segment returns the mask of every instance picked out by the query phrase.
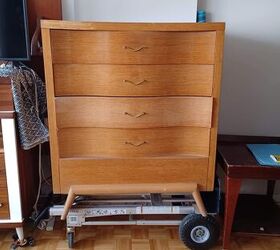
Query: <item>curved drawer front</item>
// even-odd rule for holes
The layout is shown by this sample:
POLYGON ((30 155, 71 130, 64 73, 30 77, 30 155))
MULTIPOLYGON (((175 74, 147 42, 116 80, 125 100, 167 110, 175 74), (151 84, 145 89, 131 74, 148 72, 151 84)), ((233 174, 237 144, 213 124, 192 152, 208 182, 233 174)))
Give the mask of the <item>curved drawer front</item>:
POLYGON ((80 95, 121 96, 155 96, 188 95, 211 96, 212 92, 212 88, 214 65, 124 65, 110 65, 78 64, 55 64, 54 68, 55 96, 80 95))
POLYGON ((54 63, 82 63, 87 64, 92 63, 103 64, 179 64, 183 63, 202 64, 214 64, 214 56, 216 32, 145 32, 141 31, 129 32, 113 31, 115 32, 105 31, 82 31, 60 30, 52 30, 51 33, 52 58, 54 63))
POLYGON ((180 126, 211 127, 212 105, 212 97, 164 97, 130 98, 117 97, 113 98, 109 97, 57 97, 55 101, 56 103, 56 113, 58 129, 70 127, 92 127, 115 128, 142 128, 163 127, 180 126))
POLYGON ((92 128, 72 128, 62 129, 58 131, 58 138, 60 157, 64 158, 75 157, 144 157, 167 156, 193 155, 208 156, 209 154, 209 145, 210 129, 206 128, 180 127, 176 127, 172 128, 138 129, 114 129, 92 128))
POLYGON ((145 158, 129 159, 125 158, 119 159, 106 159, 102 158, 98 159, 73 158, 63 159, 59 159, 60 171, 60 183, 61 193, 68 193, 69 189, 71 185, 109 184, 108 183, 114 184, 143 183, 167 183, 190 182, 198 183, 201 191, 206 190, 206 186, 209 157, 186 157, 184 158, 145 158))

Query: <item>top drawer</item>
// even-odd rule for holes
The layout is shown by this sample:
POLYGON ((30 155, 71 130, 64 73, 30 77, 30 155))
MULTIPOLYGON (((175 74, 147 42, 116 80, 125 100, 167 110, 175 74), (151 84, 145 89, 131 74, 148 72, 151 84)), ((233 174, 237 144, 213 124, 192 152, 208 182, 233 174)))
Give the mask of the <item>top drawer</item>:
POLYGON ((214 56, 216 32, 209 31, 205 32, 156 32, 140 31, 136 32, 106 31, 84 31, 62 30, 52 30, 51 35, 52 55, 53 63, 73 63, 96 64, 180 64, 184 63, 195 64, 214 64, 214 56))

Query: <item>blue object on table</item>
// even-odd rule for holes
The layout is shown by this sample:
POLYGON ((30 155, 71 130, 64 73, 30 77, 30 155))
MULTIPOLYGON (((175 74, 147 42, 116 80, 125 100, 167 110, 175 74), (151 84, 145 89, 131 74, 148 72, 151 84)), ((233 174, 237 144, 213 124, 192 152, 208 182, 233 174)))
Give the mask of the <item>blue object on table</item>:
POLYGON ((254 156, 260 165, 272 166, 276 166, 280 167, 280 163, 278 163, 272 159, 271 155, 280 155, 280 145, 278 144, 247 144, 247 146, 254 156))
POLYGON ((206 21, 206 14, 205 10, 198 10, 197 13, 197 22, 200 23, 205 23, 206 21))

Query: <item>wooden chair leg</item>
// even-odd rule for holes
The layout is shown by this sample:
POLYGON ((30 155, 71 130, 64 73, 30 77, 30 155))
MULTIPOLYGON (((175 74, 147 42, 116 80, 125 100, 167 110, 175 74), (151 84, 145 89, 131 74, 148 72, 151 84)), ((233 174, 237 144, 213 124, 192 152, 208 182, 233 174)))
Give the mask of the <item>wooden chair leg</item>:
POLYGON ((206 217, 207 216, 207 212, 203 202, 202 198, 198 189, 196 189, 192 194, 197 206, 200 213, 203 217, 206 217))
POLYGON ((224 221, 223 242, 223 249, 229 249, 230 245, 230 238, 232 226, 233 221, 237 202, 239 194, 241 184, 242 180, 241 179, 233 178, 226 177, 226 183, 225 204, 225 210, 224 221))

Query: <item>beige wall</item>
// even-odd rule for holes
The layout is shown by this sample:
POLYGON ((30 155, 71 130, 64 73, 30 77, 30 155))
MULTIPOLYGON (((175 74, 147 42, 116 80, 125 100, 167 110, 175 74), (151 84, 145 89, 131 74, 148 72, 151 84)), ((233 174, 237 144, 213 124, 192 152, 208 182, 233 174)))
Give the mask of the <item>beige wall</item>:
POLYGON ((63 18, 65 19, 87 21, 102 21, 125 22, 185 22, 196 21, 196 14, 197 0, 62 0, 63 12, 63 18))
POLYGON ((222 100, 221 104, 219 132, 228 134, 263 135, 280 136, 280 1, 276 0, 267 1, 263 0, 199 0, 199 8, 207 9, 209 21, 226 21, 226 34, 224 64, 222 87, 222 100))

